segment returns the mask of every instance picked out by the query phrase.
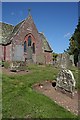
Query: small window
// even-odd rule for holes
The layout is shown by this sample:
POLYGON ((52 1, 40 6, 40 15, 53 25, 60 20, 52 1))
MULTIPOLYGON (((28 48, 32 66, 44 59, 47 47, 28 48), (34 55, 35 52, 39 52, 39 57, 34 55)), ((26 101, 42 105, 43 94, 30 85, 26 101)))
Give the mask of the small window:
POLYGON ((24 43, 24 52, 28 51, 27 50, 26 45, 26 40, 24 43))
POLYGON ((33 43, 33 53, 35 53, 35 43, 33 43))
POLYGON ((28 39, 28 46, 31 46, 31 36, 29 36, 28 39))

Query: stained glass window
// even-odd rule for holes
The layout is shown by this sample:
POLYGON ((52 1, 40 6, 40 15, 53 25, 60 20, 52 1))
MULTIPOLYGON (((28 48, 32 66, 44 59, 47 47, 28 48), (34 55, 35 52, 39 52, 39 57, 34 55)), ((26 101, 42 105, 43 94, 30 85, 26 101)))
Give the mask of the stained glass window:
POLYGON ((26 40, 24 43, 24 52, 28 51, 27 50, 26 45, 26 40))
POLYGON ((35 43, 33 43, 33 53, 35 53, 35 43))
POLYGON ((28 46, 31 46, 31 36, 29 36, 28 39, 28 46))

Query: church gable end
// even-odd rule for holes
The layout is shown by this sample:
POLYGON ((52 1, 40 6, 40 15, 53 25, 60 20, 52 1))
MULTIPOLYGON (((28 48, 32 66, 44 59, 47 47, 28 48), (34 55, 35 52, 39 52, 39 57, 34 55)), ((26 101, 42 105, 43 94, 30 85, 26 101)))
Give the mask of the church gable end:
MULTIPOLYGON (((26 19, 22 21, 14 27, 15 26, 10 26, 13 28, 11 32, 10 30, 9 38, 8 36, 7 41, 9 40, 10 41, 9 44, 5 44, 6 48, 6 51, 5 52, 8 57, 6 57, 13 60, 11 61, 26 61, 28 63, 46 64, 51 64, 52 62, 52 50, 47 41, 45 37, 42 33, 39 33, 36 27, 36 25, 35 25, 31 15, 29 14, 27 19, 26 19), (7 54, 9 53, 10 55, 7 54)), ((9 60, 7 59, 5 58, 5 60, 9 60)), ((3 52, 4 54, 4 51, 3 52)))
MULTIPOLYGON (((40 59, 42 58, 39 56, 43 56, 44 59, 42 48, 42 42, 37 29, 35 25, 31 15, 29 16, 28 17, 28 18, 22 22, 20 23, 22 24, 17 25, 17 26, 16 28, 15 26, 16 32, 14 32, 12 40, 13 48, 13 59, 16 60, 16 59, 19 60, 16 58, 20 58, 17 56, 15 58, 16 50, 15 52, 15 47, 19 45, 19 47, 20 45, 23 51, 20 53, 23 53, 22 56, 23 56, 24 53, 24 56, 25 57, 21 57, 21 59, 23 58, 23 60, 27 60, 27 61, 31 60, 31 61, 36 63, 37 61, 37 63, 41 61, 42 62, 40 59), (17 27, 19 28, 17 29, 16 29, 17 27)), ((18 47, 17 48, 18 50, 18 47)))

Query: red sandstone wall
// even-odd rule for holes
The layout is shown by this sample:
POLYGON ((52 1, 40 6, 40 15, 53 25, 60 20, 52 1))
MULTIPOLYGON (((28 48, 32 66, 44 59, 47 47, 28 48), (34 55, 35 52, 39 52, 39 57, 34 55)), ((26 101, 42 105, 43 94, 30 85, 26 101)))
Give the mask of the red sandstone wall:
POLYGON ((0 60, 11 61, 11 55, 12 51, 11 53, 12 46, 11 43, 10 45, 4 46, 0 45, 0 60))
MULTIPOLYGON (((24 20, 24 23, 22 23, 21 27, 20 27, 18 32, 14 35, 12 39, 13 41, 12 45, 13 43, 13 55, 14 57, 14 53, 15 45, 20 45, 24 44, 25 37, 29 34, 32 34, 33 38, 34 36, 35 44, 35 56, 33 55, 34 62, 37 63, 44 63, 44 56, 42 48, 42 42, 40 38, 36 27, 33 21, 31 16, 29 17, 28 18, 25 22, 24 20)), ((25 55, 24 56, 25 58, 25 55)))
POLYGON ((4 51, 4 48, 1 44, 0 46, 0 61, 4 60, 4 53, 3 55, 4 51))
POLYGON ((11 61, 12 59, 12 54, 11 56, 12 50, 11 52, 12 48, 12 44, 8 45, 6 47, 6 61, 11 61))
POLYGON ((45 64, 53 64, 52 57, 52 53, 46 52, 44 52, 45 58, 45 64))
MULTIPOLYGON (((10 57, 12 56, 14 57, 16 45, 20 45, 22 46, 24 45, 24 41, 26 37, 26 41, 29 34, 30 35, 31 35, 33 40, 35 44, 35 54, 32 55, 32 56, 34 63, 48 64, 52 64, 52 53, 46 52, 44 54, 44 50, 42 48, 42 41, 40 37, 37 29, 33 21, 31 16, 29 17, 28 17, 26 21, 23 22, 19 29, 20 30, 16 32, 12 38, 12 44, 11 44, 7 46, 6 47, 5 59, 7 61, 11 61, 12 58, 10 57)), ((3 59, 4 61, 4 46, 0 46, 0 51, 2 50, 2 52, 0 52, 0 60, 1 59, 3 59)), ((26 55, 27 57, 27 52, 25 55, 24 53, 24 57, 22 53, 23 60, 25 60, 26 55)), ((20 55, 20 52, 19 53, 20 55)))

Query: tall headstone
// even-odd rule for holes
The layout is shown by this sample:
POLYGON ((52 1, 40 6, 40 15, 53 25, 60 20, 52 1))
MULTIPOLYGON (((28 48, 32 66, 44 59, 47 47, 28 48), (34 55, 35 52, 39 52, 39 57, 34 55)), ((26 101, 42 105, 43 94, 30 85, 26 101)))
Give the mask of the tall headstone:
POLYGON ((69 70, 70 66, 71 66, 70 59, 68 58, 70 58, 69 54, 64 53, 64 55, 63 53, 60 57, 60 62, 59 60, 60 64, 60 72, 58 73, 56 85, 56 90, 58 86, 59 87, 65 90, 66 91, 71 92, 73 96, 74 94, 74 90, 76 82, 75 81, 74 76, 71 70, 69 70))
POLYGON ((57 58, 57 62, 56 62, 58 67, 63 68, 61 67, 67 68, 71 67, 72 64, 70 59, 70 55, 67 53, 62 53, 64 54, 59 54, 57 58))
POLYGON ((74 55, 70 55, 70 60, 72 64, 72 66, 76 66, 74 64, 74 55))

